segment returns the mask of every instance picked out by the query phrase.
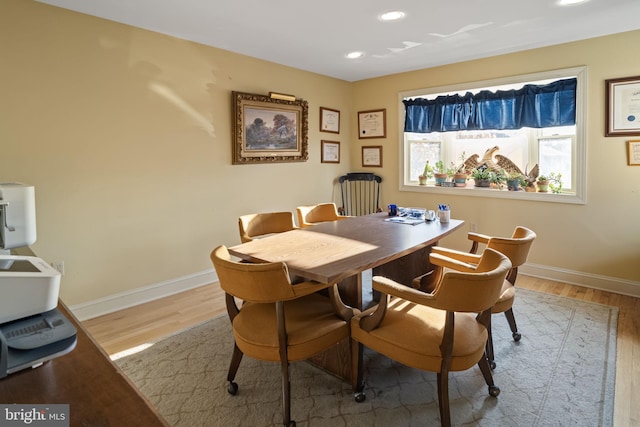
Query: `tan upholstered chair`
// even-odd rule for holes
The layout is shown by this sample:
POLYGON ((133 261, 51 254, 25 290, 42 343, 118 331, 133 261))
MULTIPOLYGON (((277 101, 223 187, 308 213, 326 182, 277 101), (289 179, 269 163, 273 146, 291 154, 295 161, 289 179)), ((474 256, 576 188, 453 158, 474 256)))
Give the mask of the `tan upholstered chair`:
POLYGON ((220 246, 212 251, 211 258, 226 298, 227 310, 232 323, 235 345, 227 378, 228 382, 227 391, 234 396, 239 388, 234 379, 244 354, 259 360, 279 362, 281 366, 283 398, 283 425, 295 427, 295 421, 291 421, 289 369, 289 362, 306 359, 334 345, 349 336, 349 320, 354 314, 353 310, 343 305, 338 294, 336 285, 305 282, 292 285, 289 278, 287 266, 283 262, 258 264, 233 262, 226 247, 220 246), (318 294, 321 289, 328 289, 329 297, 318 294), (242 306, 238 308, 235 298, 243 300, 242 306))
MULTIPOLYGON (((500 296, 492 310, 493 313, 504 313, 512 332, 513 339, 518 342, 521 338, 521 334, 518 330, 512 308, 516 292, 515 284, 519 267, 525 263, 532 244, 537 235, 531 230, 518 225, 510 238, 500 237, 494 237, 472 232, 468 233, 468 237, 473 243, 469 254, 435 246, 432 250, 436 253, 447 255, 458 253, 458 257, 469 263, 477 263, 480 257, 476 253, 480 244, 503 253, 511 260, 512 267, 504 282, 500 296)), ((487 354, 491 368, 496 368, 493 346, 492 334, 490 333, 487 345, 487 354)))
MULTIPOLYGON (((373 277, 373 288, 382 294, 378 305, 351 318, 352 354, 361 355, 363 345, 399 362, 414 368, 437 373, 438 393, 441 421, 442 426, 450 426, 450 416, 448 390, 448 372, 466 370, 478 363, 489 389, 489 395, 496 396, 501 392, 494 383, 485 353, 491 310, 499 296, 502 284, 511 266, 508 258, 496 251, 489 249, 484 252, 479 262, 475 267, 452 258, 432 253, 429 258, 433 264, 448 268, 431 294, 398 283, 390 279, 378 276, 373 277)), ((357 364, 358 358, 354 358, 354 377, 353 384, 356 400, 364 401, 362 370, 357 364)))
POLYGON ((296 208, 298 219, 298 224, 301 228, 305 228, 315 224, 315 223, 339 220, 349 218, 348 216, 339 215, 336 205, 333 203, 324 203, 320 204, 307 206, 300 206, 296 208))
POLYGON ((251 214, 240 216, 238 222, 241 241, 244 243, 251 241, 256 237, 264 236, 270 234, 284 232, 292 230, 296 228, 294 221, 294 215, 290 212, 271 212, 269 213, 263 213, 251 214))

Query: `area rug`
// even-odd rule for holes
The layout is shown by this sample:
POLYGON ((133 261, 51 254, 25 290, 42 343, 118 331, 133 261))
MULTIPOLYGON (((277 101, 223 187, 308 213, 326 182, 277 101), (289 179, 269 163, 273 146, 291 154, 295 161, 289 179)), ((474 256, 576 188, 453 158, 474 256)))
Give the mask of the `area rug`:
MULTIPOLYGON (((475 367, 467 371, 450 373, 450 404, 453 424, 460 426, 611 426, 613 417, 616 348, 617 308, 573 300, 518 288, 514 311, 523 339, 514 343, 504 315, 493 315, 496 366, 493 378, 502 391, 498 398, 490 397, 479 369, 475 367)), ((172 426, 282 426, 280 369, 278 364, 244 358, 236 378, 239 388, 237 395, 229 395, 226 390, 226 376, 233 344, 229 319, 222 316, 158 342, 142 352, 120 358, 115 361, 172 426)), ((365 351, 366 401, 356 404, 349 384, 305 362, 291 364, 292 400, 292 417, 299 427, 331 426, 428 426, 440 424, 435 374, 409 368, 371 351, 365 351)))

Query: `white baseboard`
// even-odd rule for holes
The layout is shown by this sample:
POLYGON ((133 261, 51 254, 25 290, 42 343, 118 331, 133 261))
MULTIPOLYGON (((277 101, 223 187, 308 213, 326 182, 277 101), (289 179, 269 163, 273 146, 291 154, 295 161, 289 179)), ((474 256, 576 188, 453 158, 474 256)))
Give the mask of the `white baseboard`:
POLYGON ((576 271, 541 265, 527 263, 519 268, 519 274, 531 276, 555 281, 572 284, 634 297, 640 297, 640 282, 580 272, 576 271))
POLYGON ((103 298, 71 306, 69 308, 74 315, 81 321, 107 314, 144 303, 148 302, 212 283, 218 282, 218 278, 214 270, 209 270, 170 280, 149 286, 108 296, 103 298))
MULTIPOLYGON (((212 269, 130 291, 119 293, 92 301, 71 306, 69 308, 78 319, 82 321, 151 301, 201 286, 217 282, 218 278, 216 272, 212 269)), ((520 274, 607 291, 640 298, 640 282, 607 277, 547 266, 528 263, 518 269, 520 274)))

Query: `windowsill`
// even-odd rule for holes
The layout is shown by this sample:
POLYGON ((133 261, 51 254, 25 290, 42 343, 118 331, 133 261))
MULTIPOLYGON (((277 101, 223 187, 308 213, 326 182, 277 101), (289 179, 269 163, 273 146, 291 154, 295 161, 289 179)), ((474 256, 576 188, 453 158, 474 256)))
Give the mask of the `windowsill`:
POLYGON ((473 186, 473 183, 467 183, 467 187, 441 187, 430 184, 425 186, 417 185, 400 185, 400 191, 423 193, 478 197, 533 201, 542 202, 577 204, 586 204, 586 199, 575 194, 571 193, 563 193, 557 194, 549 192, 547 193, 519 191, 510 191, 505 188, 501 190, 492 188, 481 188, 473 186))

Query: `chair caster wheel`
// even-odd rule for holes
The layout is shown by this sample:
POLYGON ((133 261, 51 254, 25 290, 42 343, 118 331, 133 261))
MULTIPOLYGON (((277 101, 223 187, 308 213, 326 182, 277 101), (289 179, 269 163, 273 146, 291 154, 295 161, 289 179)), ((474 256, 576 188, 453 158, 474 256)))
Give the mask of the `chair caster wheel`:
POLYGON ((354 398, 357 403, 361 403, 361 402, 365 401, 366 397, 365 393, 361 391, 362 392, 357 392, 354 394, 354 398))
POLYGON ((489 392, 490 396, 496 397, 499 396, 500 392, 500 388, 496 386, 489 386, 489 392))
POLYGON ((520 341, 521 337, 521 334, 519 332, 515 332, 512 334, 513 340, 517 342, 520 341))
POLYGON ((234 395, 236 394, 238 390, 238 386, 237 383, 230 381, 227 386, 227 390, 229 394, 234 395))
POLYGON ((495 362, 496 361, 490 361, 489 364, 491 369, 494 370, 495 370, 496 366, 497 366, 495 362))

